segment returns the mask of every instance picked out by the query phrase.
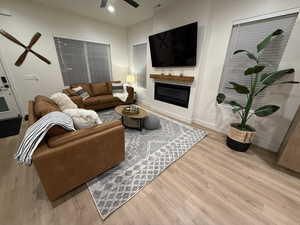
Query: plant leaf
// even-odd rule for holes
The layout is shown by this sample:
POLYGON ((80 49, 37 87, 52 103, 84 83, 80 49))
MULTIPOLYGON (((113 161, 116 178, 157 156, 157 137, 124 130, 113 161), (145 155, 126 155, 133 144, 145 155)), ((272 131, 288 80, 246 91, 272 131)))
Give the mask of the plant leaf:
POLYGON ((243 108, 239 107, 235 107, 232 109, 233 113, 235 113, 241 110, 243 108))
POLYGON ((253 54, 246 50, 237 50, 232 54, 234 55, 240 53, 245 52, 249 59, 251 59, 257 62, 258 64, 258 60, 257 57, 253 54))
POLYGON ((249 75, 254 73, 254 67, 250 67, 246 69, 244 73, 245 75, 249 75))
POLYGON ((229 101, 226 101, 223 103, 231 105, 233 107, 238 107, 242 108, 244 107, 235 101, 233 100, 229 101))
POLYGON ((294 73, 296 71, 293 69, 284 69, 286 70, 282 70, 274 72, 265 77, 262 81, 262 83, 266 85, 270 85, 274 83, 276 81, 288 74, 294 73))
POLYGON ((272 73, 265 73, 261 75, 260 80, 261 81, 262 81, 272 73))
POLYGON ((254 112, 256 116, 261 117, 265 117, 270 115, 277 111, 280 107, 275 105, 267 105, 263 106, 255 110, 255 112, 254 112))
POLYGON ((232 84, 235 91, 241 94, 248 94, 249 92, 248 88, 245 86, 239 84, 235 82, 230 82, 228 83, 232 84))
POLYGON ((265 69, 265 65, 257 65, 254 67, 255 73, 259 73, 265 69))
POLYGON ((253 67, 249 67, 244 73, 246 75, 248 75, 261 72, 265 67, 265 65, 257 65, 253 67))
POLYGON ((225 94, 221 93, 218 94, 216 99, 218 104, 220 104, 224 101, 226 97, 225 94))
POLYGON ((268 36, 262 41, 257 45, 257 52, 259 52, 263 49, 268 46, 268 45, 271 41, 273 37, 277 36, 283 33, 283 30, 279 29, 277 29, 277 30, 273 32, 273 33, 268 36))

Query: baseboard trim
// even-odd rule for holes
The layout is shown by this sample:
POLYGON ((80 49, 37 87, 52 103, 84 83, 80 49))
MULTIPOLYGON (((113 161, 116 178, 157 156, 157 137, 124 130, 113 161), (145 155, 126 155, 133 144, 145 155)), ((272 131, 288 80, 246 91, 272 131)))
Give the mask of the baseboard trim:
POLYGON ((221 129, 217 128, 217 126, 213 123, 212 123, 205 121, 202 120, 197 118, 195 118, 191 121, 197 124, 213 130, 216 131, 223 133, 226 133, 221 129))
POLYGON ((193 122, 192 119, 193 118, 188 118, 181 115, 179 115, 175 113, 169 112, 170 111, 166 112, 165 110, 161 110, 157 107, 153 106, 154 105, 147 101, 138 101, 138 104, 144 105, 155 111, 156 111, 170 117, 174 117, 173 118, 186 123, 191 124, 193 122))

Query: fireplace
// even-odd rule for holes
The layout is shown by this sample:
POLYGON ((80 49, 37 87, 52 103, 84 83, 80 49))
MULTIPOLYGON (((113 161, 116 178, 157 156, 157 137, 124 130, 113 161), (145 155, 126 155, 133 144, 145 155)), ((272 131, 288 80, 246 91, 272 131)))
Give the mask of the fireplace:
POLYGON ((179 85, 162 83, 156 82, 155 85, 155 93, 154 97, 156 101, 157 100, 172 104, 183 107, 188 108, 190 92, 190 86, 179 85))

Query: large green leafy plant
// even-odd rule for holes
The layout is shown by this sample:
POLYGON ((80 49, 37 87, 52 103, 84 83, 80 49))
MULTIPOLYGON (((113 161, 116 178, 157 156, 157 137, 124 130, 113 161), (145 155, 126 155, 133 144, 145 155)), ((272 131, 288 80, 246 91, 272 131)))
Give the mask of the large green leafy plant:
POLYGON ((242 130, 251 130, 250 126, 247 125, 247 121, 254 115, 261 117, 265 117, 270 115, 277 111, 280 107, 276 105, 265 105, 260 107, 253 111, 251 111, 254 100, 256 96, 267 88, 274 85, 283 84, 294 84, 300 82, 292 81, 281 81, 279 80, 288 74, 295 73, 293 68, 273 72, 269 73, 263 73, 266 66, 260 62, 261 54, 263 49, 267 47, 276 36, 282 35, 283 31, 284 30, 278 29, 268 36, 262 41, 257 45, 257 54, 254 54, 246 50, 236 50, 233 54, 237 54, 242 53, 247 55, 249 59, 255 63, 254 66, 247 68, 244 73, 245 76, 250 76, 251 81, 248 87, 234 82, 228 82, 233 86, 229 88, 235 90, 239 94, 245 95, 246 101, 245 105, 239 103, 233 100, 227 100, 225 94, 219 93, 217 97, 217 101, 219 104, 223 103, 231 105, 234 113, 238 113, 241 119, 241 123, 236 127, 242 130))

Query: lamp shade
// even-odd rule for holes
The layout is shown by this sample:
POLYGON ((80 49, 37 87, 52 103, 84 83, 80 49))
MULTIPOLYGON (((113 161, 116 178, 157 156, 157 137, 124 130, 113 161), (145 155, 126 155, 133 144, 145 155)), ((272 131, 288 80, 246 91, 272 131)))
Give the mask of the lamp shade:
POLYGON ((126 80, 127 83, 131 83, 135 82, 135 78, 134 75, 127 75, 126 80))

